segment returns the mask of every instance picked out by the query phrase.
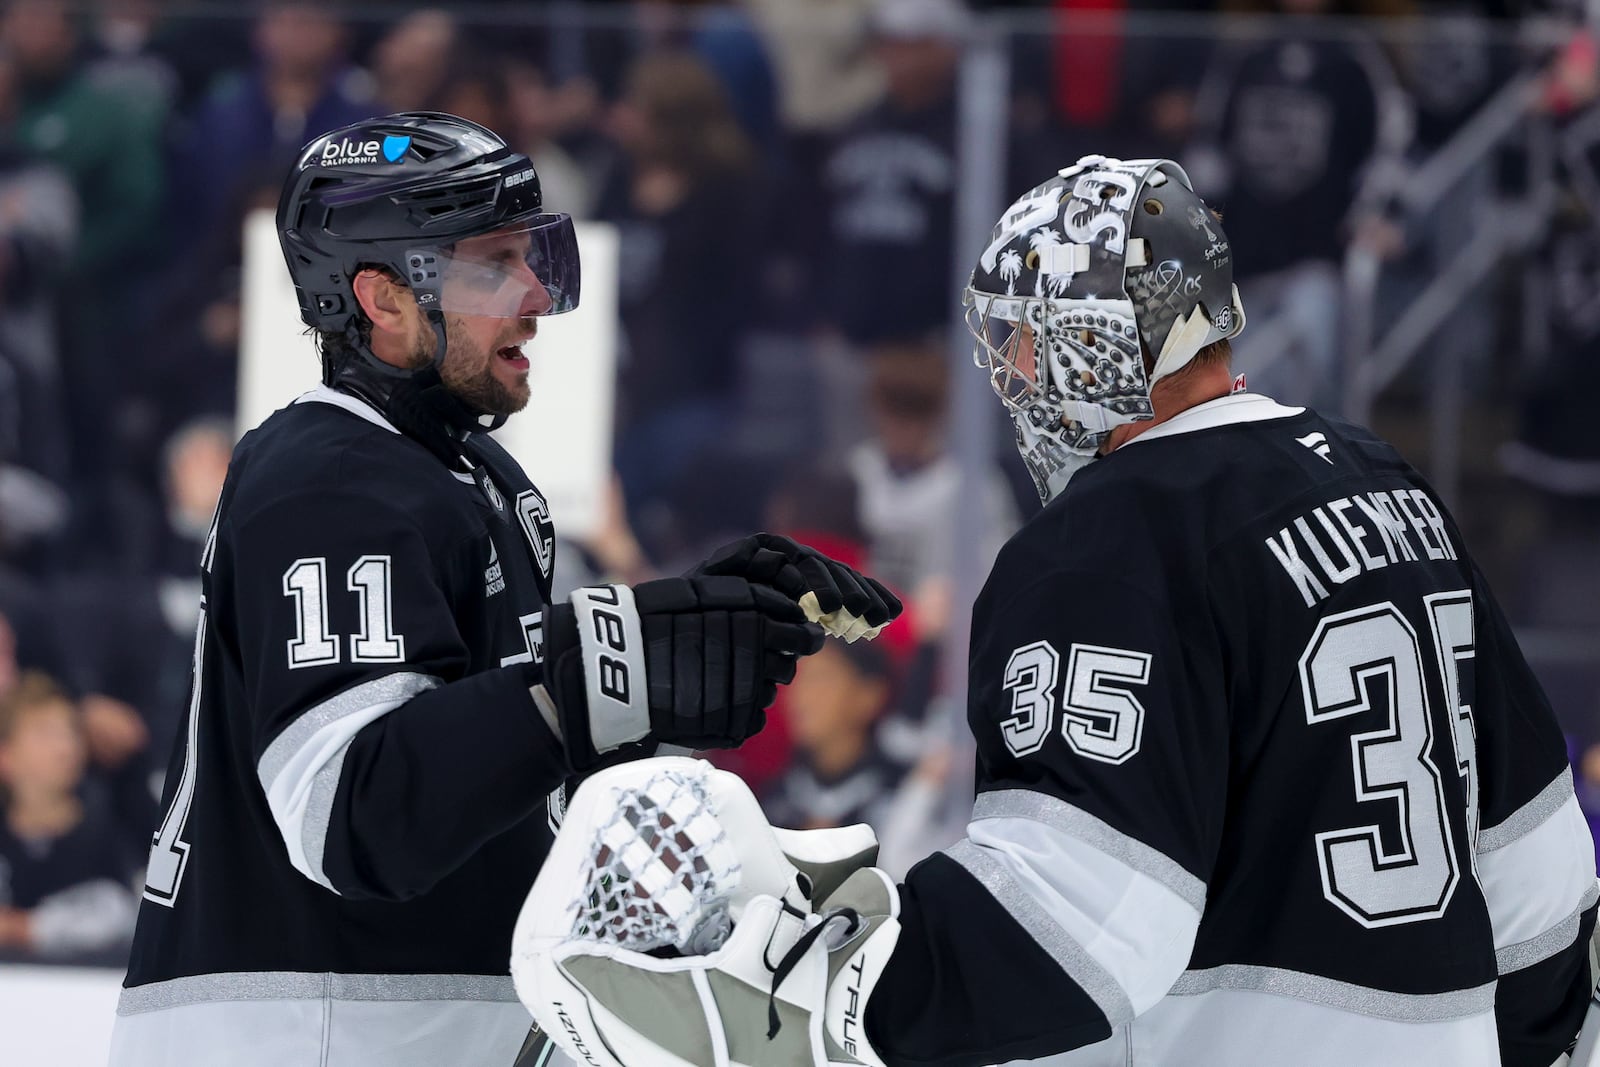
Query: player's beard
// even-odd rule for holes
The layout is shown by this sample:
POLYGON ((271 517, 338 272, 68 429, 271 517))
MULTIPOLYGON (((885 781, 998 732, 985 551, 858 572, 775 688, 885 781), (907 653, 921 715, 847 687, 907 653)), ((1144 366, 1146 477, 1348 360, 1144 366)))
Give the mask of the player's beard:
MULTIPOLYGON (((484 349, 452 316, 446 316, 447 351, 440 372, 442 382, 455 397, 473 409, 486 415, 507 416, 523 410, 529 399, 529 389, 525 376, 514 389, 507 386, 495 373, 499 354, 484 349)), ((418 337, 418 366, 431 361, 434 344, 433 330, 428 326, 425 348, 423 336, 418 337)))

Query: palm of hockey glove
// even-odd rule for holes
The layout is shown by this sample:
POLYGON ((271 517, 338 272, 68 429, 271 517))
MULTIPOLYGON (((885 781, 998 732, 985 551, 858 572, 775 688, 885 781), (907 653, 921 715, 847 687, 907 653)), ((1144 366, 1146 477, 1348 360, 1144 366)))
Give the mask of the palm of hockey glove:
POLYGON ((631 587, 616 585, 582 588, 548 611, 546 686, 573 770, 584 773, 598 765, 606 752, 646 738, 696 749, 735 747, 765 726, 765 709, 774 701, 778 686, 793 680, 798 657, 818 651, 824 636, 795 603, 764 587, 734 576, 659 579, 631 587))
POLYGON ((820 620, 829 631, 852 641, 861 636, 873 636, 903 611, 902 602, 878 581, 810 547, 778 534, 758 533, 722 547, 691 574, 736 575, 771 587, 798 603, 804 603, 808 593, 816 600, 812 621, 820 620))

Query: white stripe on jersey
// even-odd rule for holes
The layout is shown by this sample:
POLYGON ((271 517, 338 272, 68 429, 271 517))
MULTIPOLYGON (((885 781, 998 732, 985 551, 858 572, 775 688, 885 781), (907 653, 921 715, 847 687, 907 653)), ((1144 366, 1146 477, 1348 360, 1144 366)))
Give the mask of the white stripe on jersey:
POLYGON ((438 975, 352 975, 297 973, 237 973, 180 979, 124 991, 112 1038, 111 1067, 278 1067, 293 1064, 325 1064, 330 1067, 382 1064, 386 1067, 437 1067, 442 1064, 511 1065, 530 1024, 529 1014, 516 999, 509 977, 438 975))
POLYGON ((1574 795, 1574 787, 1570 768, 1564 768, 1561 773, 1534 797, 1501 822, 1481 828, 1474 848, 1479 854, 1499 849, 1541 825, 1574 795))
POLYGON ((1497 972, 1502 976, 1541 962, 1570 947, 1577 938, 1583 912, 1600 900, 1600 885, 1592 885, 1573 911, 1555 926, 1543 933, 1532 938, 1496 949, 1497 972))
POLYGON ((947 853, 974 874, 1018 922, 1096 1002, 1114 1026, 1149 1008, 1163 997, 1189 961, 1203 904, 1203 886, 1164 856, 1068 804, 1033 795, 1036 817, 989 814, 998 809, 1017 810, 1026 803, 1004 795, 984 794, 968 829, 968 838, 947 853), (1157 868, 1155 878, 1145 868, 1157 868))
POLYGON ((258 763, 258 776, 294 868, 311 880, 336 893, 322 869, 326 835, 344 758, 353 739, 362 728, 416 696, 441 684, 438 678, 413 672, 398 672, 357 685, 303 712, 269 745, 258 763))
POLYGON ((962 866, 984 887, 1018 924, 1090 998, 1113 1026, 1131 1020, 1135 1014, 1126 993, 1113 977, 1068 933, 1053 914, 1032 897, 1000 855, 967 839, 959 842, 945 850, 946 855, 962 866))
POLYGON ((1578 914, 1600 897, 1594 864, 1594 848, 1588 825, 1573 792, 1570 771, 1566 770, 1546 789, 1503 822, 1480 832, 1475 864, 1490 915, 1499 970, 1502 975, 1537 963, 1570 946, 1578 931, 1578 914))
POLYGON ((1091 846, 1164 885, 1199 912, 1204 908, 1206 888, 1203 882, 1157 849, 1119 831, 1099 818, 1063 800, 1027 789, 990 790, 979 795, 974 806, 973 821, 999 817, 1017 817, 1040 822, 1091 846))

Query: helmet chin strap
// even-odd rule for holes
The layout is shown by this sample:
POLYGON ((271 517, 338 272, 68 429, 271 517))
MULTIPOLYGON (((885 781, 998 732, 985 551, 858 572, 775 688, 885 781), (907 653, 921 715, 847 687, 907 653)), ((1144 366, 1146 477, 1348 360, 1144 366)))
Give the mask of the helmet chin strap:
POLYGON ((398 368, 376 357, 353 324, 346 334, 357 354, 336 368, 324 368, 324 384, 354 393, 381 411, 398 430, 420 443, 453 470, 462 463, 460 443, 467 433, 496 430, 507 420, 505 415, 490 416, 463 402, 444 384, 441 371, 447 343, 443 313, 432 311, 427 313, 436 338, 435 356, 427 367, 414 371, 398 368))

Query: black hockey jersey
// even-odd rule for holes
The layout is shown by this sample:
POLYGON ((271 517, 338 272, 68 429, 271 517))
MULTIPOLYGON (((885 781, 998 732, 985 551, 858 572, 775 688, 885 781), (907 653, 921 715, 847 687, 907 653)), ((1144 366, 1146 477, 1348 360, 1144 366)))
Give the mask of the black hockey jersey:
POLYGON ((489 438, 473 434, 463 445, 467 470, 453 471, 362 401, 324 386, 279 412, 243 439, 235 453, 202 564, 204 595, 189 716, 168 776, 115 1038, 116 1065, 511 1062, 528 1021, 508 978, 508 943, 515 917, 551 841, 545 799, 567 774, 562 749, 529 696, 542 671, 540 620, 550 589, 553 531, 545 502, 513 461, 489 438))
POLYGON ((903 934, 868 1007, 868 1035, 888 1064, 983 1064, 1061 1054, 1061 1064, 1332 1065, 1548 1065, 1575 1035, 1590 991, 1585 950, 1597 901, 1594 859, 1555 719, 1445 508, 1391 448, 1365 431, 1248 393, 1192 407, 1090 465, 1005 547, 974 610, 968 715, 978 749, 978 796, 966 839, 912 869, 903 888, 903 934))

